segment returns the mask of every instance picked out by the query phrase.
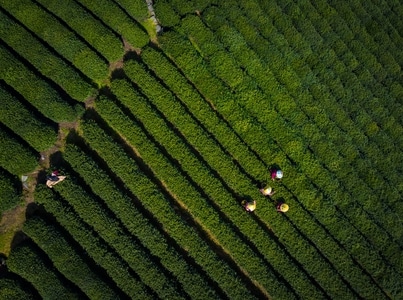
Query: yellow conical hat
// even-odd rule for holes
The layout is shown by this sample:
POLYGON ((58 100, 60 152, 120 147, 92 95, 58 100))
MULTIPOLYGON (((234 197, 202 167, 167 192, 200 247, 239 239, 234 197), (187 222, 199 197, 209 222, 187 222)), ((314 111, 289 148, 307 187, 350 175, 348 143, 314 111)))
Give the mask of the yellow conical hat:
POLYGON ((282 205, 281 203, 279 210, 282 212, 287 212, 289 210, 289 206, 287 204, 283 203, 282 205))

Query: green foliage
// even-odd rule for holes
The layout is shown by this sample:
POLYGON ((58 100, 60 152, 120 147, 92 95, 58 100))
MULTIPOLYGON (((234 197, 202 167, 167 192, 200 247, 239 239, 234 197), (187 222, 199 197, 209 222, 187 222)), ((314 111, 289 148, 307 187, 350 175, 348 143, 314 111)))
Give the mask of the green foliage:
POLYGON ((116 0, 116 1, 129 15, 135 19, 140 22, 144 20, 144 19, 148 17, 148 11, 146 2, 142 0, 116 0))
POLYGON ((76 117, 82 113, 83 107, 78 105, 70 106, 56 90, 46 81, 45 81, 23 64, 20 61, 1 45, 0 48, 0 62, 2 66, 0 73, 0 79, 4 81, 21 95, 25 99, 46 117, 56 122, 71 121, 75 120, 76 117))
POLYGON ((69 241, 61 235, 55 227, 47 224, 41 218, 31 218, 26 221, 23 231, 47 254, 55 268, 68 279, 75 284, 91 299, 115 299, 119 296, 107 285, 105 281, 100 278, 83 259, 72 246, 69 245, 69 241))
POLYGON ((20 184, 20 182, 16 176, 13 176, 4 170, 0 169, 0 216, 5 211, 14 207, 21 202, 21 188, 17 188, 17 184, 20 184))
POLYGON ((35 149, 39 152, 50 148, 56 141, 57 136, 56 125, 54 124, 50 125, 44 122, 36 116, 29 110, 16 98, 5 90, 3 86, 0 86, 0 97, 2 100, 2 104, 0 108, 0 121, 30 144, 35 149))
POLYGON ((0 166, 6 170, 10 173, 17 176, 28 173, 33 171, 37 165, 37 160, 40 156, 33 149, 26 146, 20 143, 15 137, 10 135, 4 131, 0 130, 0 166))
POLYGON ((180 22, 180 17, 166 0, 162 0, 155 3, 154 8, 159 21, 163 27, 172 27, 179 24, 180 22))
POLYGON ((58 223, 66 229, 69 233, 95 262, 104 269, 122 291, 127 294, 130 298, 152 299, 151 295, 149 294, 145 285, 134 276, 132 276, 131 269, 123 259, 109 246, 99 236, 90 226, 81 220, 71 207, 66 204, 62 198, 43 185, 37 187, 35 191, 35 200, 44 206, 47 212, 51 213, 56 219, 58 223))
POLYGON ((100 0, 96 2, 89 0, 79 0, 79 2, 86 7, 102 20, 106 24, 113 30, 120 35, 130 43, 133 47, 140 48, 144 46, 148 43, 149 39, 143 28, 139 26, 137 22, 128 16, 125 11, 120 8, 118 4, 111 0, 100 0))
POLYGON ((25 300, 34 299, 34 296, 30 295, 23 287, 21 283, 16 280, 5 278, 1 278, 0 281, 0 298, 4 300, 13 300, 18 299, 25 300))
POLYGON ((68 300, 75 299, 80 299, 80 296, 73 292, 53 267, 46 262, 42 253, 37 250, 31 243, 21 245, 14 249, 12 251, 7 261, 7 265, 10 270, 22 277, 27 281, 31 283, 43 299, 64 299, 68 300))
POLYGON ((33 32, 40 38, 47 43, 57 52, 73 64, 77 68, 99 85, 108 75, 108 67, 105 61, 100 57, 89 47, 73 32, 64 27, 58 20, 39 6, 30 1, 26 0, 11 1, 2 0, 1 3, 4 8, 18 20, 33 32))
POLYGON ((143 245, 149 249, 150 253, 158 257, 164 266, 174 274, 179 280, 187 293, 193 298, 201 297, 204 299, 216 299, 218 296, 212 293, 207 283, 201 277, 195 269, 188 266, 184 257, 180 255, 169 246, 168 242, 158 230, 138 211, 133 202, 128 196, 123 194, 120 190, 90 157, 73 145, 68 145, 64 154, 64 158, 71 164, 74 170, 78 171, 95 193, 104 200, 107 205, 119 218, 130 232, 134 235, 139 238, 143 245))
POLYGON ((19 54, 26 59, 45 76, 46 76, 63 88, 71 97, 79 101, 83 101, 89 95, 92 88, 79 73, 63 60, 50 50, 42 43, 20 25, 5 14, 0 11, 0 27, 2 39, 19 54))
POLYGON ((76 32, 81 36, 92 46, 98 51, 110 62, 117 60, 123 56, 123 45, 116 34, 108 28, 97 19, 96 19, 88 12, 74 1, 70 2, 55 0, 50 1, 40 0, 41 4, 63 20, 76 32))

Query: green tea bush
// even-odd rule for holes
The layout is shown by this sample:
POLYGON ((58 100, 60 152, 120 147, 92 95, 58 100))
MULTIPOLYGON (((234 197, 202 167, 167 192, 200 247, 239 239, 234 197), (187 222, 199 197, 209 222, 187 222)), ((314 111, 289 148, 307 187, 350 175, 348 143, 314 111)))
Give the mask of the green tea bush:
POLYGON ((72 290, 61 277, 57 270, 45 260, 43 252, 40 252, 31 242, 27 244, 21 245, 13 249, 7 260, 7 266, 13 273, 17 274, 33 285, 43 299, 63 299, 67 300, 76 299, 80 299, 82 295, 79 295, 72 290))
POLYGON ((21 195, 22 197, 21 191, 20 182, 17 177, 12 175, 6 171, 0 168, 0 217, 3 212, 12 208, 19 204, 22 200, 21 195))
POLYGON ((84 101, 85 98, 88 97, 92 88, 79 73, 67 63, 53 52, 19 24, 0 11, 0 27, 2 39, 20 55, 33 65, 40 73, 49 78, 60 86, 73 98, 79 101, 84 101), (28 48, 30 52, 26 52, 28 48))
MULTIPOLYGON (((1 278, 0 281, 0 298, 6 300, 20 299, 23 300, 33 300, 34 296, 28 292, 26 288, 24 288, 22 283, 18 280, 5 278, 1 278)), ((23 284, 26 285, 26 283, 23 284)))
POLYGON ((23 231, 46 253, 52 262, 55 268, 68 279, 75 284, 90 298, 116 299, 118 296, 105 281, 96 274, 77 252, 78 249, 74 249, 69 243, 55 227, 47 224, 41 219, 37 217, 28 219, 25 223, 23 231))
POLYGON ((154 4, 154 8, 159 21, 163 27, 172 27, 178 25, 180 22, 180 17, 171 5, 165 0, 161 1, 159 1, 154 4))
POLYGON ((2 0, 1 5, 19 21, 61 55, 87 76, 99 85, 108 75, 108 67, 106 61, 99 56, 72 31, 67 28, 56 18, 48 13, 39 6, 28 0, 21 0, 10 2, 11 1, 2 0))
POLYGON ((140 48, 144 46, 149 42, 149 38, 143 28, 139 26, 137 22, 130 18, 124 10, 122 10, 120 6, 111 0, 102 0, 95 2, 88 0, 77 0, 90 11, 101 19, 103 22, 129 42, 133 47, 140 48))
POLYGON ((2 67, 0 74, 0 79, 3 80, 39 111, 43 115, 55 122, 73 121, 84 111, 83 107, 77 104, 74 107, 70 105, 64 100, 62 95, 55 90, 49 83, 35 73, 21 62, 6 49, 2 46, 0 46, 0 60, 2 67))
POLYGON ((4 124, 22 138, 36 150, 39 152, 50 148, 56 141, 57 137, 56 124, 48 125, 50 124, 44 122, 36 116, 16 98, 4 89, 4 87, 0 85, 0 97, 2 100, 2 104, 0 108, 0 122, 4 124))
POLYGON ((44 206, 47 212, 51 213, 56 219, 58 223, 66 229, 71 236, 99 266, 103 268, 120 289, 131 298, 153 299, 149 292, 147 287, 135 276, 133 276, 131 269, 123 259, 109 246, 99 236, 89 225, 82 221, 70 206, 59 196, 43 185, 37 187, 35 191, 35 201, 44 206))
MULTIPOLYGON (((115 2, 119 4, 122 9, 128 13, 128 14, 139 22, 140 22, 147 18, 149 13, 148 11, 146 2, 142 0, 116 0, 115 2)), ((154 5, 156 4, 155 2, 154 5)))
POLYGON ((26 173, 31 172, 36 168, 39 156, 40 155, 31 148, 26 145, 22 144, 16 137, 7 132, 0 130, 0 140, 2 141, 0 144, 0 166, 6 170, 11 174, 19 176, 26 173))
POLYGON ((75 2, 61 2, 56 0, 52 1, 47 1, 42 0, 37 1, 56 15, 69 25, 73 30, 81 36, 104 57, 110 62, 120 59, 124 53, 122 40, 121 42, 117 35, 97 19, 75 2))

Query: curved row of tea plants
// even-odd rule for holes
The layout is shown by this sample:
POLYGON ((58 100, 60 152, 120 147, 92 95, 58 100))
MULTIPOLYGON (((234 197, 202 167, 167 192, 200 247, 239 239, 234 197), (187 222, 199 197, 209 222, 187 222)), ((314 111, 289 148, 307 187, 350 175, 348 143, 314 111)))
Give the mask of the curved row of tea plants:
POLYGON ((35 201, 39 204, 43 205, 46 211, 54 216, 56 220, 71 236, 99 266, 105 270, 110 277, 125 294, 132 298, 153 299, 155 295, 151 292, 148 289, 141 281, 130 266, 117 254, 115 250, 111 247, 92 229, 90 225, 81 220, 79 216, 74 212, 73 208, 64 201, 61 197, 44 186, 38 186, 35 191, 35 201))
POLYGON ((111 180, 108 175, 101 171, 94 161, 82 151, 72 145, 68 145, 64 152, 63 156, 76 172, 78 172, 85 182, 90 186, 94 193, 100 197, 114 214, 118 217, 129 231, 138 238, 151 254, 157 257, 164 267, 175 275, 181 283, 185 291, 193 298, 212 299, 216 299, 217 295, 210 290, 207 282, 200 275, 196 268, 189 264, 187 260, 170 246, 164 236, 151 224, 150 220, 146 219, 136 207, 133 200, 127 195, 124 195, 116 185, 111 180))
POLYGON ((12 15, 20 22, 28 28, 57 52, 66 59, 78 69, 99 85, 108 75, 108 68, 106 60, 98 55, 89 44, 79 37, 77 33, 66 27, 55 17, 50 14, 41 7, 30 0, 23 0, 13 1, 1 0, 0 5, 12 15))
POLYGON ((49 148, 56 142, 57 133, 55 124, 50 125, 41 120, 39 116, 34 115, 31 110, 30 110, 13 95, 6 90, 0 81, 0 96, 1 100, 0 115, 0 121, 18 135, 39 152, 49 148), (39 131, 41 135, 38 135, 39 131))
POLYGON ((83 101, 89 94, 92 88, 90 84, 86 83, 87 79, 68 62, 62 58, 44 43, 37 38, 25 28, 10 16, 0 10, 0 20, 1 38, 4 42, 36 68, 40 73, 55 82, 69 94, 73 98, 79 101, 83 101), (29 53, 26 52, 29 48, 29 53))
POLYGON ((83 111, 82 107, 78 105, 72 106, 66 101, 60 92, 55 89, 53 83, 50 81, 44 80, 44 78, 25 65, 14 55, 2 45, 0 45, 0 63, 3 67, 0 71, 0 79, 17 92, 27 101, 38 110, 41 114, 55 122, 72 121, 83 111))
POLYGON ((32 242, 30 242, 14 248, 7 260, 7 267, 13 272, 24 278, 28 282, 32 284, 42 298, 55 299, 63 299, 67 300, 76 299, 82 299, 82 295, 77 293, 73 290, 71 285, 66 284, 66 279, 61 276, 52 266, 48 259, 44 259, 45 254, 38 249, 32 242))
MULTIPOLYGON (((193 205, 197 205, 201 208, 199 214, 203 213, 206 209, 204 204, 197 192, 190 187, 188 183, 177 170, 171 167, 167 171, 165 166, 172 164, 162 156, 160 150, 156 148, 147 138, 144 131, 141 128, 133 126, 133 120, 128 119, 117 106, 110 101, 97 102, 97 110, 112 128, 119 128, 119 133, 125 136, 126 140, 130 141, 134 138, 138 139, 142 145, 141 156, 154 157, 154 163, 159 166, 155 176, 161 172, 169 172, 169 178, 163 177, 164 188, 177 200, 182 207, 182 201, 187 199, 186 204, 193 199, 193 205), (128 130, 132 131, 128 136, 127 132, 128 130)), ((211 216, 206 214, 208 224, 200 224, 204 226, 208 225, 208 228, 202 226, 202 230, 206 232, 208 237, 216 242, 222 239, 231 241, 224 244, 220 242, 222 248, 251 279, 259 278, 259 286, 266 285, 270 282, 272 286, 276 284, 272 276, 268 277, 270 275, 269 270, 265 267, 265 263, 261 258, 251 255, 247 255, 244 253, 253 253, 233 232, 221 224, 222 222, 211 208, 207 207, 207 212, 212 212, 211 216), (217 224, 217 229, 211 227, 210 223, 217 224), (218 229, 220 232, 216 236, 218 229), (232 248, 227 250, 227 246, 232 248)), ((143 186, 138 187, 142 190, 149 187, 145 180, 137 177, 135 182, 131 171, 128 175, 126 171, 121 175, 122 171, 130 167, 136 170, 137 166, 128 156, 122 148, 112 143, 111 138, 99 128, 99 124, 95 123, 91 120, 82 124, 84 138, 90 145, 94 149, 104 158, 115 156, 119 158, 120 161, 108 159, 109 165, 119 177, 128 181, 133 180, 133 186, 141 182, 143 186)), ((277 289, 277 293, 287 294, 292 297, 292 293, 277 289)), ((136 150, 141 144, 136 143, 136 150)), ((203 220, 196 219, 197 223, 203 220)), ((135 145, 132 141, 130 144, 135 145)), ((146 163, 150 163, 148 159, 146 163)))
POLYGON ((79 255, 77 247, 76 250, 62 235, 55 227, 46 223, 41 219, 37 217, 35 218, 30 218, 25 222, 23 231, 47 254, 55 268, 69 280, 73 283, 91 299, 116 299, 118 296, 99 275, 94 272, 97 270, 92 270, 90 265, 79 255))

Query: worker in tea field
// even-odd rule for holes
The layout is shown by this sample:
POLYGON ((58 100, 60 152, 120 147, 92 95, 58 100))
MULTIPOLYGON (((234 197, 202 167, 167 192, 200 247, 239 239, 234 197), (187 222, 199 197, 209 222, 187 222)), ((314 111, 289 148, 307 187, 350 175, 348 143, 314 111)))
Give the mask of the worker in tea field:
POLYGON ((67 177, 65 176, 59 176, 59 171, 57 170, 53 170, 55 171, 52 171, 51 175, 47 176, 47 180, 46 185, 50 188, 51 188, 58 183, 62 181, 67 177))
POLYGON ((253 212, 256 208, 256 203, 255 199, 253 202, 246 201, 248 200, 243 200, 241 203, 243 207, 244 207, 246 211, 251 212, 253 212))
POLYGON ((273 181, 276 180, 281 180, 283 176, 283 172, 282 170, 277 168, 273 168, 272 170, 271 168, 271 177, 273 181))
POLYGON ((288 211, 289 210, 289 206, 285 203, 281 202, 277 204, 277 208, 276 206, 278 212, 280 212, 284 213, 288 211))
POLYGON ((269 186, 266 186, 266 187, 259 190, 259 191, 265 196, 271 197, 274 193, 275 195, 275 192, 273 188, 269 186))

